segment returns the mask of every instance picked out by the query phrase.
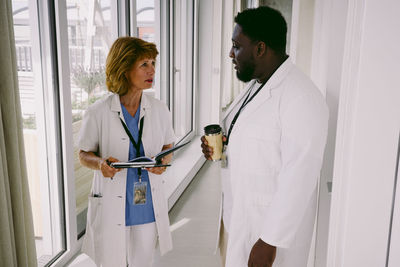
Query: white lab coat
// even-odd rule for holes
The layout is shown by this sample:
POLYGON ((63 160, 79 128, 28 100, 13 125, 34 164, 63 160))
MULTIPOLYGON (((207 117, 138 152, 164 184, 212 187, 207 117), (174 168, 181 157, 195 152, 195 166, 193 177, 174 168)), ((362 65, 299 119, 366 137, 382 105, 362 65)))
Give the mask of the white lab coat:
MULTIPOLYGON (((94 260, 97 266, 110 267, 126 267, 126 244, 125 207, 127 170, 125 169, 116 174, 113 180, 103 177, 101 171, 95 171, 91 193, 89 197, 86 232, 81 250, 94 260), (93 197, 94 193, 103 197, 93 197)), ((129 139, 121 123, 119 118, 124 119, 121 109, 119 95, 113 94, 97 102, 87 110, 84 117, 80 134, 79 149, 86 151, 97 151, 102 158, 113 157, 127 162, 129 153, 129 139)), ((146 156, 153 156, 160 152, 164 145, 173 143, 175 139, 172 128, 171 120, 169 111, 165 104, 143 93, 141 100, 140 118, 144 116, 144 121, 142 141, 146 156)), ((152 197, 161 254, 163 254, 172 249, 172 243, 169 224, 167 201, 164 195, 164 183, 162 175, 156 175, 149 172, 149 177, 152 193, 152 197)))
MULTIPOLYGON (((229 238, 227 248, 226 267, 242 267, 247 266, 249 254, 254 243, 260 238, 264 241, 277 247, 277 256, 273 267, 306 267, 315 218, 317 185, 320 173, 327 134, 328 110, 324 99, 314 83, 287 59, 277 70, 258 94, 244 109, 238 119, 231 134, 227 152, 231 194, 231 203, 225 203, 223 207, 230 207, 229 238)), ((236 99, 226 113, 227 115, 248 90, 244 90, 236 99)))

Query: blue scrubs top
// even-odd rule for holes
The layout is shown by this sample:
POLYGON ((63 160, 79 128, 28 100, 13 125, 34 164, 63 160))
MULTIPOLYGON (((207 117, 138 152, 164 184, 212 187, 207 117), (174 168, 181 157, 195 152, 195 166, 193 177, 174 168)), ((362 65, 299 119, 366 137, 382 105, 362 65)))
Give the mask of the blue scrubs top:
MULTIPOLYGON (((126 195, 126 207, 125 220, 126 226, 136 225, 150 223, 155 221, 154 211, 153 207, 151 190, 149 178, 148 171, 142 169, 142 183, 147 183, 146 200, 146 204, 134 204, 134 183, 139 182, 138 169, 136 168, 128 168, 127 172, 126 195)), ((131 134, 137 143, 139 132, 140 104, 133 118, 122 104, 121 105, 123 115, 127 126, 131 134)), ((129 160, 136 158, 136 150, 131 141, 130 143, 129 152, 129 160)), ((144 150, 142 142, 140 144, 140 156, 144 156, 144 150)))

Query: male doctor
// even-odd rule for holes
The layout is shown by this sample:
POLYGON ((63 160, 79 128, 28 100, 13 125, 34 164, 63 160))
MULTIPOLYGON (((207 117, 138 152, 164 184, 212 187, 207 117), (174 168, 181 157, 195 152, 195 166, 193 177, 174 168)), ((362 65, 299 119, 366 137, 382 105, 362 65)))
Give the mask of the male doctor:
MULTIPOLYGON (((223 209, 221 213, 220 242, 221 253, 225 266, 230 267, 270 267, 306 267, 313 230, 317 199, 317 186, 321 168, 326 140, 328 120, 328 109, 323 97, 312 81, 293 64, 285 51, 287 27, 284 19, 278 11, 268 7, 260 7, 241 12, 235 18, 236 23, 232 37, 232 47, 229 55, 232 59, 239 80, 249 82, 247 88, 238 95, 227 111, 221 124, 224 129, 225 157, 221 167, 223 209)), ((202 149, 206 158, 210 160, 213 152, 204 137, 202 137, 202 149)))

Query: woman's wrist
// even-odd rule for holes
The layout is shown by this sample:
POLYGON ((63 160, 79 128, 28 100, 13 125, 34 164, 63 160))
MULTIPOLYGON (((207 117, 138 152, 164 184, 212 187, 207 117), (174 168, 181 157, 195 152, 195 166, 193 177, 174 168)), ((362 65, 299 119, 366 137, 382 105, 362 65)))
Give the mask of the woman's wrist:
POLYGON ((100 157, 98 159, 98 165, 97 163, 98 167, 97 165, 99 171, 100 170, 101 170, 102 165, 105 160, 106 159, 104 159, 100 157))

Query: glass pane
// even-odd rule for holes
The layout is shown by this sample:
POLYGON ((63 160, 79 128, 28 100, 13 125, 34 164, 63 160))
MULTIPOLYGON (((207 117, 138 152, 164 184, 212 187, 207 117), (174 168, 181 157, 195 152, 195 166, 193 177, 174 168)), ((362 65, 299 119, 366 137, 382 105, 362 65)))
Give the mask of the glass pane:
POLYGON ((117 19, 114 15, 117 2, 109 0, 67 0, 67 16, 68 24, 69 54, 72 110, 74 151, 74 165, 75 181, 76 203, 77 229, 78 237, 82 235, 86 226, 86 217, 88 201, 93 175, 93 171, 81 165, 79 161, 77 142, 83 114, 87 107, 102 97, 107 93, 105 82, 105 62, 109 49, 117 35, 117 19))
POLYGON ((138 37, 146 41, 150 42, 155 43, 155 15, 154 0, 137 0, 136 3, 136 13, 137 29, 137 33, 138 37))
MULTIPOLYGON (((132 34, 135 36, 148 42, 155 43, 160 54, 161 49, 158 36, 156 36, 158 26, 155 17, 155 4, 154 0, 136 0, 136 26, 135 30, 132 34)), ((159 54, 157 57, 157 62, 155 80, 153 87, 145 91, 145 93, 157 98, 160 98, 160 73, 159 62, 161 57, 159 54)))
POLYGON ((193 31, 194 27, 193 10, 193 1, 174 0, 174 12, 173 27, 174 40, 173 38, 174 53, 172 61, 174 62, 173 77, 173 121, 175 133, 178 141, 186 136, 192 131, 193 109, 193 60, 194 56, 193 51, 193 31))
POLYGON ((38 16, 36 1, 20 0, 12 0, 17 65, 20 97, 23 121, 23 131, 30 197, 31 199, 38 266, 43 266, 64 249, 63 241, 64 229, 61 225, 60 209, 57 171, 58 165, 52 161, 50 165, 48 160, 56 158, 56 148, 58 144, 52 143, 50 136, 54 136, 54 131, 50 130, 57 128, 51 116, 45 110, 52 105, 52 99, 46 98, 48 91, 43 87, 42 70, 38 16))

